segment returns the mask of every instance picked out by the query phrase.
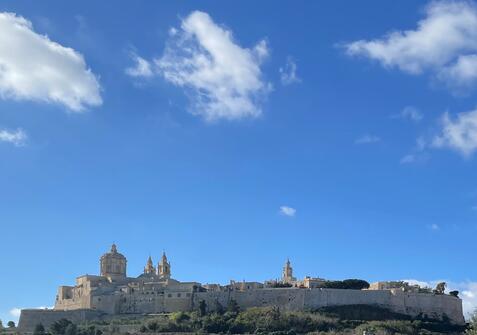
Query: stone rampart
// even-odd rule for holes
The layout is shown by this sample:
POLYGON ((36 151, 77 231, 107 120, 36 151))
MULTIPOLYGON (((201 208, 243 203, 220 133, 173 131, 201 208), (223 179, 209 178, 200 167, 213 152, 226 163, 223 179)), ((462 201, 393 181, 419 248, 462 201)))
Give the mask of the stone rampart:
POLYGON ((235 300, 241 308, 278 306, 282 309, 291 311, 314 310, 325 307, 351 305, 371 305, 385 308, 393 312, 407 315, 416 318, 429 318, 449 321, 455 324, 464 324, 462 308, 462 301, 458 298, 448 295, 439 295, 423 293, 405 292, 401 290, 358 290, 324 289, 274 288, 239 291, 223 291, 195 292, 189 297, 170 294, 151 297, 146 295, 145 301, 137 301, 136 310, 125 309, 124 306, 129 306, 132 302, 120 295, 108 295, 97 297, 101 299, 98 310, 84 309, 67 311, 57 310, 22 310, 19 327, 22 332, 30 331, 40 322, 46 327, 63 317, 77 323, 101 318, 105 315, 114 316, 134 313, 139 314, 149 314, 165 312, 184 311, 197 309, 201 300, 205 301, 210 311, 214 310, 219 304, 226 307, 231 299, 235 300))
POLYGON ((80 310, 64 311, 54 310, 32 309, 22 309, 18 325, 18 330, 22 333, 34 331, 33 330, 36 325, 41 323, 46 329, 52 324, 57 321, 64 318, 76 323, 80 323, 86 321, 98 319, 103 314, 93 310, 80 310))
POLYGON ((285 310, 295 311, 304 310, 315 310, 323 307, 349 305, 372 305, 382 307, 394 312, 416 317, 429 318, 443 320, 447 318, 454 324, 464 324, 461 300, 452 296, 405 292, 398 290, 352 290, 330 289, 273 288, 247 291, 211 292, 195 293, 192 304, 196 309, 201 299, 205 301, 210 310, 216 309, 217 303, 225 307, 231 299, 235 300, 241 308, 277 306, 285 310))

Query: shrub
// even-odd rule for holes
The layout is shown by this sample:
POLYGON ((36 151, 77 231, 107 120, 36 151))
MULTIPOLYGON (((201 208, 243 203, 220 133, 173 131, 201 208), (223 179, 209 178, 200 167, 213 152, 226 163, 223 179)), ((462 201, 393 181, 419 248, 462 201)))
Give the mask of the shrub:
POLYGON ((36 325, 33 332, 33 335, 44 335, 45 333, 45 329, 43 325, 43 324, 40 323, 36 325))
POLYGON ((50 327, 50 332, 54 335, 64 335, 67 327, 71 324, 72 324, 72 322, 66 319, 60 319, 52 324, 50 327))
POLYGON ((370 284, 366 281, 358 279, 345 279, 347 280, 339 281, 327 281, 323 284, 323 288, 344 289, 349 289, 360 290, 369 288, 370 284))

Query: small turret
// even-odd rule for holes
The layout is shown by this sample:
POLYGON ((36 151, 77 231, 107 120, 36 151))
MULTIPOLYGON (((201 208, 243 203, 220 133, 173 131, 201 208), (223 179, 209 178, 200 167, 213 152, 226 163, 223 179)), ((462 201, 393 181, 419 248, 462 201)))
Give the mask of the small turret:
POLYGON ((153 264, 152 258, 153 257, 149 256, 147 263, 144 269, 144 274, 154 274, 156 271, 156 269, 153 264))
POLYGON ((161 278, 168 279, 171 277, 171 268, 170 264, 167 259, 165 252, 164 251, 161 260, 158 265, 158 269, 157 270, 158 274, 161 278))

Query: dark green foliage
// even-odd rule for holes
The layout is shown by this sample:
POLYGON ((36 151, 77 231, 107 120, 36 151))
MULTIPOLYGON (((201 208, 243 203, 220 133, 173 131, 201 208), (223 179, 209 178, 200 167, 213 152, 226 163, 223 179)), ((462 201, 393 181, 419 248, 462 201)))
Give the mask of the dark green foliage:
POLYGON ((240 309, 238 304, 236 300, 232 299, 230 299, 227 306, 227 312, 234 313, 236 314, 239 313, 240 309))
POLYGON ((45 329, 43 325, 43 324, 40 323, 36 325, 33 332, 33 335, 44 335, 46 334, 45 329))
POLYGON ((457 297, 458 297, 459 293, 460 292, 456 290, 454 291, 450 291, 449 294, 450 295, 457 297))
MULTIPOLYGON (((457 326, 445 322, 433 320, 408 320, 409 317, 394 313, 376 306, 360 305, 331 307, 312 312, 292 312, 283 310, 277 307, 250 308, 240 311, 235 308, 236 303, 232 300, 227 307, 227 311, 220 313, 215 312, 207 313, 201 316, 200 311, 171 313, 167 315, 159 315, 147 318, 142 318, 142 325, 138 325, 138 333, 183 333, 183 332, 204 334, 208 333, 221 334, 264 334, 283 335, 310 334, 319 335, 330 334, 361 335, 365 330, 368 334, 379 335, 388 335, 401 334, 406 335, 457 334, 464 332, 465 327, 457 326)), ((94 325, 87 328, 78 328, 76 334, 61 334, 64 335, 99 335, 94 333, 94 325)), ((119 319, 111 321, 108 335, 118 334, 119 329, 110 328, 123 320, 119 319)), ((467 335, 477 335, 475 332, 467 335)))
POLYGON ((7 326, 7 327, 12 328, 16 327, 15 326, 15 322, 11 321, 8 321, 7 326))
POLYGON ((65 335, 66 328, 70 325, 72 324, 72 322, 66 319, 61 319, 55 322, 50 326, 50 330, 51 334, 56 335, 65 335))
POLYGON ((467 335, 477 335, 477 311, 475 311, 469 322, 468 328, 465 333, 467 335))
POLYGON ((288 283, 276 282, 271 285, 272 288, 287 288, 292 287, 292 284, 288 283))
POLYGON ((64 332, 64 335, 77 335, 78 333, 78 329, 76 325, 72 323, 70 323, 66 328, 64 332))
POLYGON ((217 300, 215 302, 215 312, 222 315, 223 314, 224 314, 226 310, 225 309, 221 303, 217 300))
POLYGON ((199 310, 200 316, 205 316, 207 312, 207 305, 205 301, 203 300, 202 299, 199 303, 199 310))
POLYGON ((147 328, 153 332, 157 331, 159 327, 159 323, 155 320, 153 320, 149 322, 148 321, 147 328))
POLYGON ((369 288, 370 284, 366 281, 358 279, 345 279, 347 280, 339 281, 326 281, 323 285, 322 287, 324 288, 343 289, 347 289, 360 290, 369 288))

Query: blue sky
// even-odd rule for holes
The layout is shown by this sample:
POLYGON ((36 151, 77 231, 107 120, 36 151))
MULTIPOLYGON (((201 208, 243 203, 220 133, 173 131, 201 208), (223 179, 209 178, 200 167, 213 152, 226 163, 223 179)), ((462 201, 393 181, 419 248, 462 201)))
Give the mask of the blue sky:
POLYGON ((139 275, 150 253, 156 262, 164 249, 170 258, 175 279, 225 283, 229 280, 264 280, 278 277, 286 257, 290 257, 297 276, 313 275, 332 279, 359 278, 370 280, 413 279, 430 283, 443 279, 462 292, 467 311, 477 304, 477 270, 475 266, 477 205, 476 161, 477 141, 476 83, 477 77, 477 8, 475 2, 367 1, 354 2, 333 0, 316 2, 226 2, 114 2, 17 1, 0 3, 0 221, 1 233, 0 320, 17 319, 16 308, 53 306, 57 286, 72 284, 76 275, 98 273, 98 259, 114 241, 127 257, 129 276, 139 275))

